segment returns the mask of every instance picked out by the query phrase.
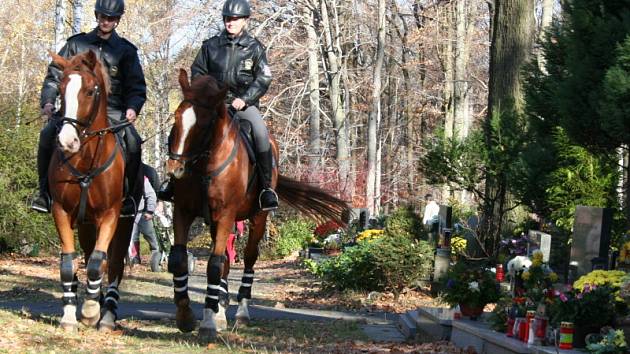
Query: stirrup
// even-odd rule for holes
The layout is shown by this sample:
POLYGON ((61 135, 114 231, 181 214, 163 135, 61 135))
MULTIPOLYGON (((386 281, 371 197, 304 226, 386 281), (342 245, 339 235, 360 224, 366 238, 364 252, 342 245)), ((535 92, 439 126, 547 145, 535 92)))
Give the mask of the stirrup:
POLYGON ((50 197, 46 194, 40 194, 32 201, 31 205, 31 209, 38 212, 43 213, 50 213, 51 211, 51 206, 52 202, 50 197))
POLYGON ((259 195, 259 206, 262 211, 270 211, 274 210, 278 208, 278 196, 276 192, 271 188, 265 188, 263 189, 262 189, 259 195), (272 193, 275 199, 275 201, 271 202, 274 204, 263 207, 262 197, 264 193, 265 193, 268 192, 272 193))

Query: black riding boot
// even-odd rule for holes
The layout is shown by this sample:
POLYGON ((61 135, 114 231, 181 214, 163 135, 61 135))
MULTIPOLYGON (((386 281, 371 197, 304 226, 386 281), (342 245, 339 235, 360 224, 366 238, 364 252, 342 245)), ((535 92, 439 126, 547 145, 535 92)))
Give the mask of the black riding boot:
POLYGON ((174 198, 174 192, 173 181, 169 179, 169 180, 165 181, 161 184, 159 189, 157 192, 157 198, 164 201, 173 202, 174 198))
POLYGON ((38 146, 37 165, 39 184, 39 189, 38 196, 33 201, 31 205, 31 209, 43 213, 50 213, 51 200, 48 188, 48 169, 52 155, 53 149, 49 149, 41 145, 38 146))
POLYGON ((271 188, 273 155, 271 150, 267 150, 266 152, 257 153, 257 162, 260 174, 260 180, 262 187, 259 197, 259 202, 260 208, 264 211, 270 211, 278 208, 278 197, 275 191, 271 188))
POLYGON ((138 201, 143 187, 138 185, 138 176, 141 163, 141 155, 138 153, 128 155, 128 160, 125 169, 125 173, 126 193, 121 210, 121 216, 133 216, 136 212, 136 201, 138 201))

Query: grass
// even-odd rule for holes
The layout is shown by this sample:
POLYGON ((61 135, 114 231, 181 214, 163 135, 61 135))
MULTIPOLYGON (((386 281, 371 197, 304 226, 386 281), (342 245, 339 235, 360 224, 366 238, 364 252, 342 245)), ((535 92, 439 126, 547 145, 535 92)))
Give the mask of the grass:
POLYGON ((234 328, 229 332, 221 333, 215 343, 200 343, 196 336, 196 331, 191 333, 182 333, 177 330, 173 320, 151 321, 123 320, 119 321, 120 329, 108 334, 101 333, 94 329, 82 327, 77 333, 66 333, 58 328, 59 317, 45 315, 35 316, 26 311, 12 311, 0 310, 0 325, 4 332, 0 339, 0 352, 34 352, 85 352, 112 353, 139 352, 163 353, 206 352, 209 348, 214 353, 289 352, 330 352, 341 341, 360 341, 367 340, 358 323, 346 321, 313 322, 282 320, 255 320, 247 327, 234 328))

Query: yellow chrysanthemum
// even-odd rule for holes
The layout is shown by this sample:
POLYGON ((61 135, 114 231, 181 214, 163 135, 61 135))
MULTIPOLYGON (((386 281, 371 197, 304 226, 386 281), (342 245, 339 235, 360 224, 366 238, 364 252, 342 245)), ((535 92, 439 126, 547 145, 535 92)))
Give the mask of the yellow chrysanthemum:
POLYGON ((528 280, 530 278, 531 274, 529 271, 525 271, 524 273, 523 271, 522 277, 524 280, 528 280))
POLYGON ((538 251, 533 252, 532 257, 532 262, 537 261, 541 262, 542 264, 543 257, 543 253, 541 251, 537 250, 538 251))
POLYGON ((542 264, 542 259, 538 260, 540 259, 534 258, 532 261, 531 267, 540 267, 542 264))
POLYGON ((549 275, 549 279, 553 282, 556 282, 558 280, 558 276, 557 273, 553 272, 552 271, 549 275))

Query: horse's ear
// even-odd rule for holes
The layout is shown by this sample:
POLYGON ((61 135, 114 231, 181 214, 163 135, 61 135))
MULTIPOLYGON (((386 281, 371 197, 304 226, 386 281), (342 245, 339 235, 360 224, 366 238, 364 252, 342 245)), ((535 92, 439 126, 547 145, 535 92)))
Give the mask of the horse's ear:
POLYGON ((68 60, 52 51, 48 51, 51 56, 53 60, 53 63, 60 67, 62 69, 64 69, 68 66, 69 62, 68 60))
POLYGON ((187 72, 185 69, 181 68, 180 67, 179 76, 179 82, 182 89, 185 92, 190 90, 190 85, 187 72))
POLYGON ((83 60, 90 70, 94 70, 95 66, 96 68, 97 60, 98 60, 96 54, 93 50, 89 49, 86 53, 83 60))

